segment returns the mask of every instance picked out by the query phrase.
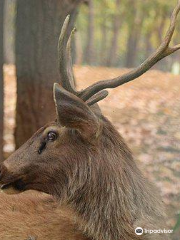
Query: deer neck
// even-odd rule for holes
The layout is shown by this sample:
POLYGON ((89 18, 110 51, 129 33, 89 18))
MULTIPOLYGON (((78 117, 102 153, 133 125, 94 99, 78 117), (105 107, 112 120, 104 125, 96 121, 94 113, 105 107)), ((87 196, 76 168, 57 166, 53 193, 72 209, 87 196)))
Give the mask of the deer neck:
POLYGON ((135 219, 137 207, 136 208, 135 201, 134 192, 137 191, 137 185, 142 184, 136 180, 142 176, 136 165, 129 150, 118 133, 113 131, 113 127, 108 130, 107 129, 101 142, 96 159, 93 157, 93 153, 89 155, 89 162, 87 167, 89 175, 83 177, 87 180, 83 187, 76 192, 72 201, 71 202, 75 211, 78 213, 82 222, 80 225, 82 230, 89 236, 96 240, 122 240, 135 239, 133 223, 135 219))

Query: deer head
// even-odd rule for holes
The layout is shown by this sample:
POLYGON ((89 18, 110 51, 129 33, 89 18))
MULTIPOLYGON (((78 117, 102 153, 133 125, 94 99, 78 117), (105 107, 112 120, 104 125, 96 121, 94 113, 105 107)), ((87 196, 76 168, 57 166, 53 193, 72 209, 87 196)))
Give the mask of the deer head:
MULTIPOLYGON (((1 187, 5 190, 12 186, 17 190, 22 190, 33 189, 53 194, 56 192, 58 196, 62 194, 64 188, 70 189, 70 185, 73 185, 75 180, 84 176, 79 176, 79 166, 88 164, 84 160, 89 158, 88 151, 96 150, 102 127, 101 121, 83 101, 73 94, 65 90, 56 83, 54 86, 54 96, 57 114, 57 120, 40 129, 33 137, 3 163, 1 170, 1 183, 6 184, 1 187)), ((88 174, 86 169, 87 165, 84 170, 84 174, 88 174)))
POLYGON ((141 222, 142 226, 153 222, 154 226, 160 222, 158 221, 163 219, 163 212, 159 198, 154 189, 152 193, 152 186, 146 181, 137 167, 130 151, 119 134, 105 117, 103 117, 100 111, 94 104, 106 97, 108 93, 103 89, 110 88, 114 88, 137 78, 148 70, 156 63, 165 57, 180 49, 180 45, 169 47, 175 28, 176 19, 180 9, 180 0, 177 6, 173 12, 169 29, 163 42, 155 53, 150 56, 147 60, 138 67, 127 74, 118 77, 114 79, 101 81, 79 92, 75 90, 70 51, 71 40, 74 29, 66 42, 66 36, 69 17, 67 17, 64 23, 59 40, 58 53, 59 51, 59 67, 63 80, 61 85, 54 84, 54 97, 57 115, 57 120, 48 124, 35 133, 30 140, 26 142, 23 146, 9 157, 1 166, 0 177, 3 191, 13 190, 19 192, 31 189, 40 191, 54 195, 61 201, 71 205, 83 219, 84 227, 82 227, 87 234, 95 239, 115 240, 124 239, 136 239, 137 237, 134 233, 134 225, 141 222))

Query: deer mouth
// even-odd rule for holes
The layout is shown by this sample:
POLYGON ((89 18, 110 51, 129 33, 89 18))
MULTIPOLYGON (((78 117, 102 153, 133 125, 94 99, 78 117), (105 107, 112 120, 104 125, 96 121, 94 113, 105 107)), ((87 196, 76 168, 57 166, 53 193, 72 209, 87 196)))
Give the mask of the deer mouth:
POLYGON ((15 194, 25 191, 26 184, 24 183, 22 179, 17 179, 19 180, 16 180, 12 182, 5 184, 4 183, 1 187, 1 190, 7 194, 15 194))

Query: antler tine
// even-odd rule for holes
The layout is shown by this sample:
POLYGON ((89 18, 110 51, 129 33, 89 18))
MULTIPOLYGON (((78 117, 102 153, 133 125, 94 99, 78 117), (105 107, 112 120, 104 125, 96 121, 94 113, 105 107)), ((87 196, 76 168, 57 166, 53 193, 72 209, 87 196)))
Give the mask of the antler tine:
MULTIPOLYGON (((59 71, 62 77, 62 81, 61 83, 63 88, 73 93, 76 93, 75 89, 73 88, 72 81, 72 75, 70 72, 72 69, 72 67, 70 71, 68 64, 69 66, 69 58, 67 62, 67 40, 66 36, 68 28, 68 26, 70 19, 70 15, 68 15, 65 20, 61 30, 61 33, 59 38, 58 47, 58 57, 59 67, 59 71)), ((71 39, 71 34, 70 37, 71 39)))
POLYGON ((74 91, 75 91, 75 79, 73 71, 72 59, 71 54, 71 49, 72 37, 76 30, 76 28, 72 28, 74 29, 72 30, 67 43, 67 49, 66 47, 67 53, 67 63, 68 69, 67 69, 70 82, 70 84, 74 91))
POLYGON ((139 66, 128 73, 113 79, 107 80, 103 80, 92 85, 81 91, 80 95, 83 100, 86 101, 92 97, 95 94, 104 89, 109 88, 114 88, 118 86, 122 85, 135 79, 141 76, 142 75, 158 62, 162 59, 180 49, 180 44, 177 45, 173 47, 170 47, 169 45, 173 36, 173 35, 175 28, 177 17, 180 10, 180 0, 179 0, 177 5, 172 13, 170 26, 165 36, 164 40, 159 47, 155 53, 154 53, 148 58, 139 66))
POLYGON ((94 95, 89 99, 87 100, 87 104, 90 106, 95 104, 96 103, 102 100, 108 96, 108 91, 107 90, 103 90, 94 95))

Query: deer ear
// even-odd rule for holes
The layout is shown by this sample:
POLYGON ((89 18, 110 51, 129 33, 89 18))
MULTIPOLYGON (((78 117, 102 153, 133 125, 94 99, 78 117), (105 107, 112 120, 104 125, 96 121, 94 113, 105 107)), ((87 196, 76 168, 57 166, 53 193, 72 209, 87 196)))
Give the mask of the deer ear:
POLYGON ((73 94, 67 91, 58 84, 56 82, 54 85, 54 100, 55 102, 58 119, 61 125, 70 128, 78 130, 82 137, 86 139, 92 139, 96 138, 99 134, 100 124, 98 119, 88 106, 86 103, 85 103, 79 98, 73 94))

